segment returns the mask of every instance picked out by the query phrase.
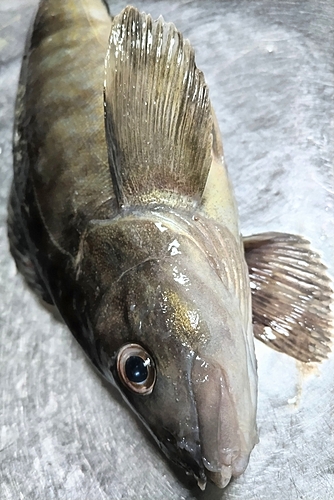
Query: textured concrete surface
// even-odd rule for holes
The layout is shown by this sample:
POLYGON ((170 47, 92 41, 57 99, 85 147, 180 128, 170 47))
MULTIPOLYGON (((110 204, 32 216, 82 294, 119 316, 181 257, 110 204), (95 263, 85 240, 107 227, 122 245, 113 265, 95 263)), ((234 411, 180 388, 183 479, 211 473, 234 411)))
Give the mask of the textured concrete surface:
MULTIPOLYGON (((256 343, 259 371, 259 410, 258 419, 260 442, 254 451, 247 472, 222 492, 211 486, 202 494, 195 484, 167 462, 142 427, 113 390, 108 389, 95 373, 66 328, 42 307, 22 281, 9 254, 6 236, 6 204, 12 173, 11 141, 14 101, 24 39, 37 0, 0 0, 0 266, 0 395, 0 498, 4 500, 35 499, 59 500, 158 499, 330 500, 334 493, 334 355, 314 370, 256 343)), ((205 72, 224 139, 225 153, 239 205, 243 234, 276 230, 299 233, 310 239, 334 275, 333 180, 333 87, 333 31, 334 5, 332 0, 170 1, 142 1, 135 2, 142 9, 175 22, 196 47, 198 64, 205 72)), ((118 1, 111 4, 112 12, 118 12, 127 2, 118 1)))

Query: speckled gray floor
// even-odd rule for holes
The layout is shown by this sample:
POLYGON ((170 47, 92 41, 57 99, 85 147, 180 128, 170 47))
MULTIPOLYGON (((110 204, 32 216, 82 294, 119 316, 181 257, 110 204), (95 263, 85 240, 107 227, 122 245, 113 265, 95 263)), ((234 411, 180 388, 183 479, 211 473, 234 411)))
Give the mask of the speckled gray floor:
MULTIPOLYGON (((167 463, 147 434, 113 391, 109 390, 95 373, 65 327, 50 316, 24 285, 9 254, 6 236, 6 202, 12 174, 11 140, 14 100, 24 39, 37 0, 0 0, 0 195, 1 199, 0 270, 0 379, 1 395, 0 420, 0 500, 85 500, 163 500, 217 499, 268 500, 330 500, 334 494, 334 438, 333 434, 334 394, 334 355, 315 370, 308 370, 300 364, 257 343, 259 371, 259 444, 254 451, 247 472, 223 493, 210 485, 204 493, 167 463)), ((141 1, 134 2, 142 9, 175 22, 197 49, 197 63, 205 72, 224 139, 225 153, 239 204, 243 234, 272 230, 295 232, 306 236, 321 253, 334 275, 333 138, 334 38, 330 30, 334 17, 333 0, 167 1, 141 1)), ((111 4, 112 12, 118 12, 127 2, 118 1, 111 4)))

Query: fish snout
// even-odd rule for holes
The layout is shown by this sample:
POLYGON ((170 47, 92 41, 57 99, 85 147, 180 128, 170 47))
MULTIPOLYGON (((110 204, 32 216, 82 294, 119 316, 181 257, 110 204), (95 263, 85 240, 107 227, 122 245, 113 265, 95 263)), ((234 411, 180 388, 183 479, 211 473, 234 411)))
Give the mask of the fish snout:
POLYGON ((206 475, 218 487, 223 488, 228 484, 232 477, 236 477, 242 474, 246 468, 249 460, 250 450, 248 450, 240 426, 236 409, 233 398, 233 389, 229 385, 225 371, 217 362, 209 358, 204 359, 196 355, 192 370, 192 383, 198 416, 199 436, 201 446, 202 460, 206 475))

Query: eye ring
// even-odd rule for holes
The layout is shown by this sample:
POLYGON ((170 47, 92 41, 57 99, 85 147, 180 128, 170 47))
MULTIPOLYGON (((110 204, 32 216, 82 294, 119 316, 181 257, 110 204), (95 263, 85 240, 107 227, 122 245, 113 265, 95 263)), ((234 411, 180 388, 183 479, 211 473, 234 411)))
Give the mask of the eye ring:
POLYGON ((123 345, 118 352, 116 365, 118 375, 123 385, 136 394, 145 395, 151 394, 156 380, 156 371, 153 359, 152 358, 143 347, 138 344, 131 343, 123 345))

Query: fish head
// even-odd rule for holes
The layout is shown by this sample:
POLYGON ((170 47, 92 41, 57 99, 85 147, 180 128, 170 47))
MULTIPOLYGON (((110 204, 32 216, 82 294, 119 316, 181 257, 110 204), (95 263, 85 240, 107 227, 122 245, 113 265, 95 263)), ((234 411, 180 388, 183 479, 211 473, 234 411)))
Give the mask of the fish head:
POLYGON ((172 222, 167 222, 154 216, 132 215, 111 221, 100 222, 90 229, 83 248, 82 274, 97 282, 90 288, 100 290, 92 303, 92 316, 93 341, 98 353, 95 363, 106 378, 116 385, 126 400, 144 423, 167 456, 197 478, 200 486, 205 486, 207 476, 220 487, 224 487, 232 477, 240 475, 247 465, 250 452, 256 441, 255 417, 256 405, 256 372, 248 336, 250 326, 240 312, 239 301, 222 281, 200 243, 183 228, 172 222))

